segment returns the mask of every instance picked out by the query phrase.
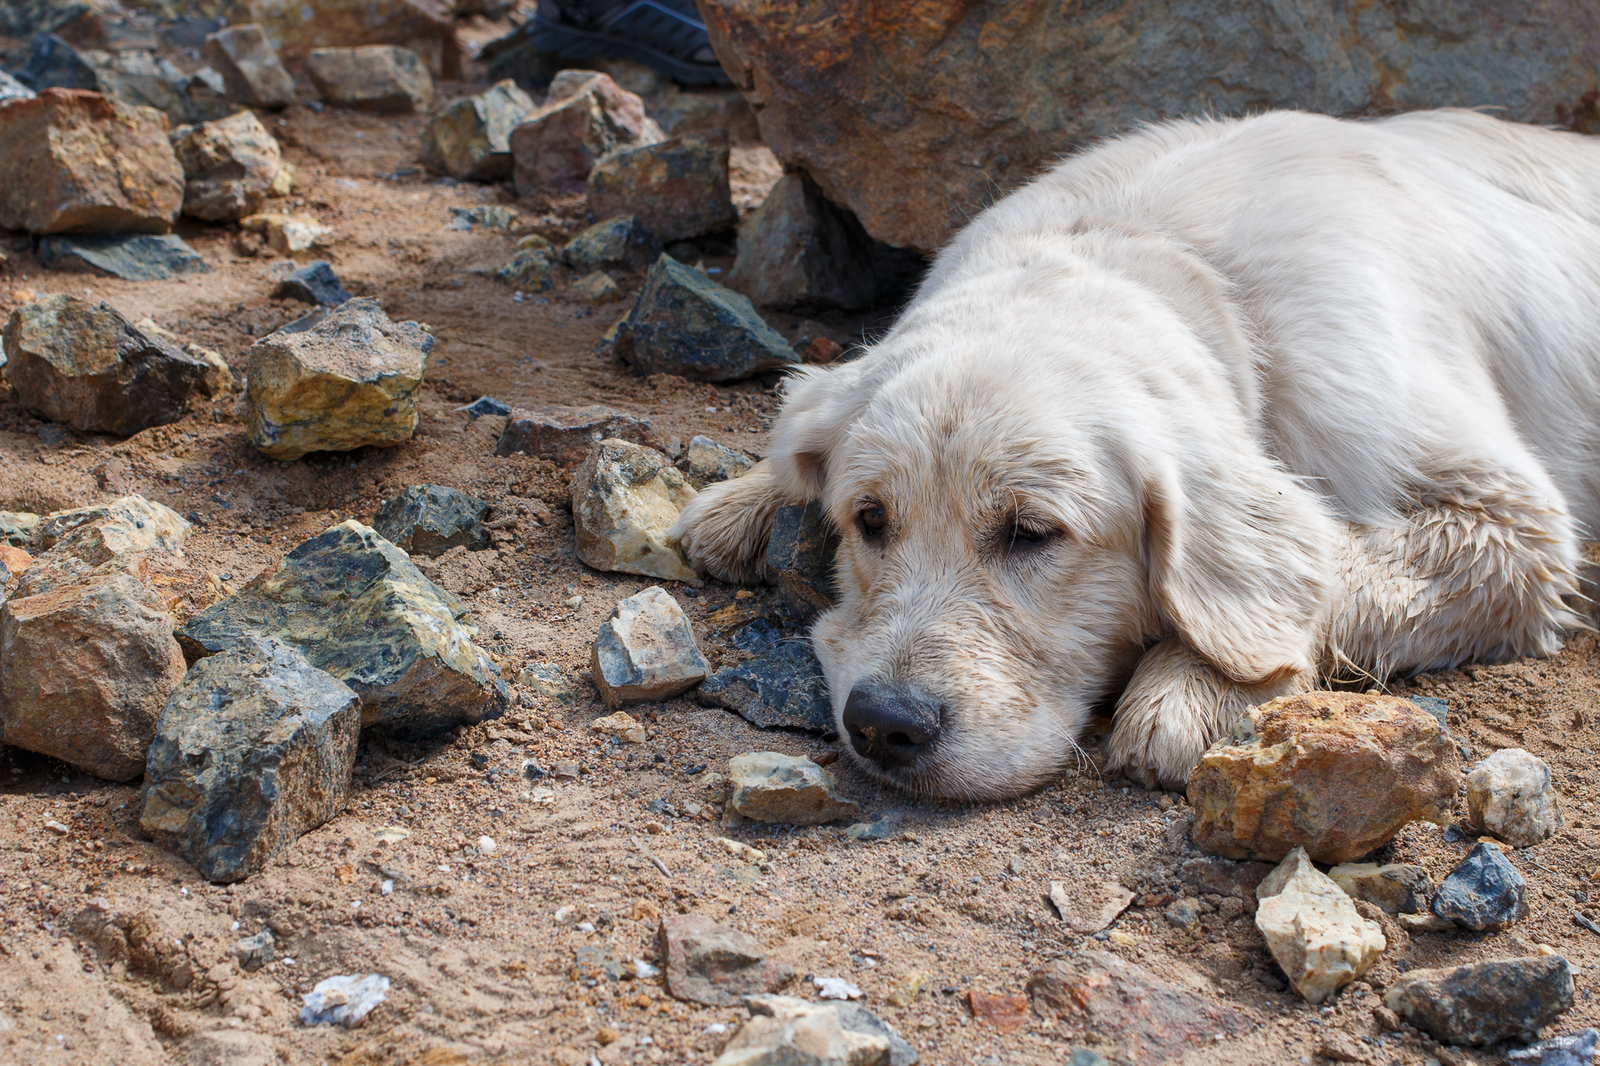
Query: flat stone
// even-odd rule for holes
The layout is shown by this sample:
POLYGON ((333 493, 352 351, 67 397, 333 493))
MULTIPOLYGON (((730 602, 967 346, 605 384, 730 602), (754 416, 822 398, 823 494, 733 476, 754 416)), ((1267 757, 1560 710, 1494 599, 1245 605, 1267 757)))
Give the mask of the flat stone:
POLYGON ((311 248, 334 231, 311 217, 291 215, 275 212, 264 212, 246 216, 239 221, 242 230, 262 234, 270 248, 279 256, 288 256, 311 248))
POLYGON ((754 1017, 771 1017, 783 1023, 823 1013, 833 1013, 843 1032, 881 1038, 887 1046, 887 1066, 915 1066, 919 1059, 916 1049, 899 1035, 893 1027, 859 1004, 844 1002, 811 1002, 785 996, 768 994, 747 996, 743 1001, 754 1017))
POLYGON ((510 179, 514 168, 509 138, 512 130, 537 108, 533 100, 510 79, 498 82, 484 92, 455 101, 438 112, 430 122, 421 142, 420 162, 436 172, 463 180, 479 182, 495 182, 510 179))
POLYGON ((280 644, 236 648, 203 660, 192 669, 164 705, 147 758, 141 826, 158 844, 191 864, 209 881, 232 882, 253 874, 303 834, 327 822, 345 808, 361 722, 361 699, 348 686, 310 664, 298 651, 280 644))
POLYGON ((587 303, 599 305, 621 301, 623 295, 620 288, 610 276, 599 270, 581 278, 573 284, 570 291, 572 296, 587 303))
POLYGON ((1197 812, 1192 837, 1200 850, 1229 858, 1277 861, 1301 845, 1316 862, 1339 863, 1357 859, 1390 840, 1408 821, 1421 820, 1442 824, 1449 819, 1460 780, 1459 758, 1454 741, 1433 715, 1407 700, 1375 694, 1312 692, 1277 699, 1252 709, 1206 752, 1188 780, 1188 800, 1197 812), (1349 788, 1351 780, 1365 783, 1359 791, 1349 788))
POLYGON ((767 958, 765 949, 749 935, 720 924, 701 914, 669 914, 662 917, 659 933, 659 945, 667 991, 676 998, 709 1006, 738 1006, 742 997, 772 992, 793 980, 794 972, 787 964, 767 958))
POLYGON ((207 60, 223 79, 230 99, 249 107, 276 110, 292 105, 295 97, 293 81, 260 25, 252 23, 224 27, 206 38, 205 53, 207 60))
POLYGON ((183 203, 184 175, 168 141, 166 117, 147 109, 132 108, 92 92, 49 89, 30 100, 12 102, 0 110, 0 142, 8 147, 0 156, 0 228, 23 229, 39 234, 78 232, 168 232, 183 203))
POLYGON ((1260 862, 1237 862, 1214 857, 1203 857, 1183 861, 1177 871, 1179 878, 1203 894, 1221 895, 1245 900, 1253 910, 1257 900, 1256 891, 1261 882, 1273 871, 1273 865, 1260 862))
POLYGON ((1214 1047, 1216 1035, 1241 1036, 1256 1028, 1248 1016, 1226 1005, 1169 984, 1139 966, 1108 952, 1085 950, 1069 958, 1055 960, 1033 971, 1027 989, 1035 1011, 1043 1017, 1058 1019, 1072 1027, 1062 1040, 1072 1039, 1071 1032, 1090 1033, 1113 1060, 1158 1064, 1204 1047, 1214 1047))
POLYGON ((223 13, 231 24, 257 23, 289 66, 306 60, 313 50, 332 46, 398 45, 420 57, 434 76, 457 81, 462 77, 462 48, 455 31, 456 5, 448 0, 311 0, 301 3, 286 3, 282 0, 233 0, 223 13))
POLYGON ((1320 1004, 1345 985, 1359 978, 1377 962, 1387 943, 1379 925, 1362 917, 1341 887, 1313 865, 1304 848, 1296 847, 1257 889, 1258 905, 1254 921, 1294 990, 1311 1004, 1320 1004))
POLYGON ((1548 839, 1562 826, 1563 821, 1548 765, 1541 759, 1519 748, 1500 749, 1476 764, 1467 776, 1468 824, 1516 847, 1529 847, 1548 839))
POLYGON ((0 70, 0 106, 15 100, 26 100, 33 99, 36 95, 34 91, 20 82, 7 72, 0 70))
POLYGON ((1064 925, 1072 932, 1081 935, 1091 935, 1107 929, 1134 901, 1135 893, 1117 881, 1050 881, 1048 895, 1064 925))
POLYGON ((700 579, 668 534, 679 513, 697 493, 659 451, 610 437, 600 443, 572 476, 571 501, 579 557, 588 565, 600 571, 633 573, 699 585, 700 579))
POLYGON ((754 460, 703 435, 697 435, 690 440, 684 455, 687 478, 696 489, 703 489, 708 485, 741 476, 753 467, 754 460))
POLYGON ((800 360, 788 343, 760 317, 747 298, 719 285, 701 273, 663 254, 650 269, 637 301, 617 339, 616 352, 643 374, 672 373, 691 380, 723 383, 742 380, 758 373, 796 365, 800 360))
POLYGON ((603 439, 616 439, 643 446, 654 446, 650 422, 603 405, 576 407, 557 405, 536 405, 511 409, 508 423, 496 446, 496 455, 509 456, 520 452, 530 457, 548 459, 569 470, 583 463, 603 439))
POLYGON ((1409 864, 1344 863, 1332 868, 1327 875, 1351 898, 1372 903, 1390 914, 1413 914, 1427 910, 1427 902, 1434 890, 1433 879, 1423 867, 1409 864))
POLYGON ((436 557, 456 547, 465 547, 473 552, 491 547, 490 535, 482 523, 491 506, 486 502, 447 486, 423 485, 406 488, 399 496, 380 505, 373 527, 379 534, 408 553, 436 557))
POLYGON ((1557 954, 1477 962, 1452 968, 1414 970, 1400 976, 1384 996, 1384 1004, 1408 1022, 1446 1043, 1481 1046, 1505 1039, 1535 1040, 1538 1031, 1572 1008, 1574 1001, 1573 971, 1567 960, 1557 954))
POLYGON ((623 215, 597 223, 582 231, 564 246, 561 253, 564 261, 575 270, 585 274, 604 269, 641 270, 655 262, 662 252, 662 242, 634 215, 623 215))
POLYGON ((199 382, 199 391, 209 398, 221 397, 237 389, 237 381, 231 368, 221 354, 177 335, 161 327, 147 316, 134 323, 135 327, 146 335, 166 342, 189 356, 206 364, 207 368, 199 382))
POLYGON ((32 540, 42 521, 40 516, 32 513, 0 511, 0 542, 15 548, 26 548, 32 540))
POLYGON ((729 762, 729 807, 739 814, 756 821, 774 824, 817 825, 853 817, 861 811, 858 803, 837 794, 837 786, 832 774, 809 759, 772 752, 752 752, 733 757, 729 762))
POLYGON ((129 495, 104 504, 55 512, 43 518, 35 528, 34 541, 41 550, 49 551, 68 539, 73 541, 72 555, 96 565, 109 559, 157 549, 181 557, 192 525, 169 507, 137 495, 129 495))
POLYGON ((839 538, 817 501, 803 505, 784 505, 775 512, 766 560, 768 573, 778 586, 784 601, 797 622, 807 624, 833 604, 833 581, 834 561, 839 538))
POLYGON ((1596 1046, 1600 1041, 1600 1030, 1585 1028, 1573 1034, 1553 1037, 1525 1048, 1508 1051, 1506 1060, 1514 1066, 1592 1066, 1596 1046))
POLYGON ((821 668, 807 642, 798 640, 781 643, 740 663, 720 669, 708 678, 695 695, 699 701, 732 710, 759 728, 794 728, 816 733, 831 733, 837 730, 832 704, 821 668))
POLYGON ((208 364, 140 331, 109 304, 92 304, 73 295, 52 295, 11 312, 3 334, 7 378, 25 407, 39 416, 84 431, 128 435, 178 420, 206 375, 208 364))
POLYGON ((210 267, 178 235, 116 234, 46 237, 39 246, 40 262, 49 269, 101 273, 132 281, 164 280, 176 276, 210 273, 210 267))
POLYGON ((186 176, 183 214, 207 221, 233 221, 260 211, 283 166, 279 143, 252 112, 244 110, 226 118, 177 129, 172 136, 172 145, 186 176))
POLYGON ((633 215, 663 242, 671 242, 731 229, 739 219, 731 201, 729 178, 729 149, 725 140, 698 135, 689 135, 616 151, 598 160, 587 177, 586 196, 591 215, 601 219, 619 215, 633 215))
POLYGON ((404 734, 421 735, 501 717, 510 699, 493 661, 472 642, 477 629, 465 620, 466 606, 421 574, 402 551, 362 524, 351 519, 303 543, 227 599, 193 618, 176 633, 190 660, 273 638, 298 649, 312 664, 351 686, 362 698, 362 725, 404 734))
POLYGON ((268 962, 274 961, 276 954, 276 941, 270 930, 263 930, 256 935, 238 940, 231 953, 239 962, 240 968, 248 972, 253 972, 268 962))
POLYGON ((434 86, 427 66, 409 49, 392 45, 366 45, 352 48, 320 48, 312 50, 305 60, 306 71, 324 102, 335 106, 376 113, 393 114, 426 113, 432 106, 434 86))
POLYGON ((274 298, 291 298, 323 306, 339 306, 354 297, 346 290, 328 262, 320 259, 310 262, 294 270, 280 281, 273 293, 274 298))
POLYGON ((1434 915, 1475 931, 1504 929, 1527 915, 1526 881, 1495 844, 1483 840, 1475 846, 1461 863, 1445 877, 1434 897, 1431 909, 1434 915))
POLYGON ((688 621, 677 601, 657 585, 620 601, 597 633, 592 655, 592 677, 607 706, 669 699, 703 680, 709 670, 688 621))
POLYGON ((642 744, 647 740, 647 732, 643 724, 625 712, 619 711, 613 714, 596 719, 591 724, 591 728, 600 733, 615 737, 627 743, 642 744))
POLYGON ((319 981, 312 991, 303 995, 303 1005, 298 1016, 302 1025, 336 1024, 347 1029, 358 1027, 369 1012, 384 1001, 391 984, 389 978, 376 974, 359 975, 337 975, 319 981))
POLYGON ((600 158, 617 149, 660 141, 660 130, 646 115, 642 99, 622 89, 609 77, 596 71, 564 70, 552 80, 545 104, 526 116, 508 137, 514 161, 513 174, 515 190, 520 197, 540 191, 553 195, 569 195, 583 190, 589 173, 600 158))
POLYGON ((759 208, 740 224, 737 257, 728 278, 728 287, 747 295, 756 305, 794 311, 807 311, 831 308, 856 309, 873 306, 876 289, 873 270, 873 243, 854 216, 827 200, 813 181, 802 174, 786 174, 778 181, 759 208))
POLYGON ((330 312, 311 329, 298 333, 277 332, 255 342, 250 349, 246 402, 251 442, 268 457, 292 461, 311 451, 346 451, 365 446, 388 447, 410 439, 418 423, 415 394, 422 381, 435 340, 417 322, 391 322, 375 298, 352 298, 330 312))

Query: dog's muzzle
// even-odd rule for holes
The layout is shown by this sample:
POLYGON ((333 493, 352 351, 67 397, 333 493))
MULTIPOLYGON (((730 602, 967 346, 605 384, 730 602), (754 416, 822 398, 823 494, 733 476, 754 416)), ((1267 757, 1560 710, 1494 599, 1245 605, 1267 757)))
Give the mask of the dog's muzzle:
POLYGON ((931 749, 940 732, 944 708, 940 700, 910 682, 873 680, 860 683, 851 690, 843 710, 843 723, 855 753, 888 771, 912 766, 925 751, 931 749))

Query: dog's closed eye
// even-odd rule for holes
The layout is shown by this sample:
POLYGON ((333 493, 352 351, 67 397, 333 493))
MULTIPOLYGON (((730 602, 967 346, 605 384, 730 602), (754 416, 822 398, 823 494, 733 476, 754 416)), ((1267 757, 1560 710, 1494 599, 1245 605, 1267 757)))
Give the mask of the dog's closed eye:
POLYGON ((1047 547, 1062 535, 1062 531, 1033 516, 1013 514, 1004 520, 995 539, 996 548, 1003 553, 1031 552, 1047 547))

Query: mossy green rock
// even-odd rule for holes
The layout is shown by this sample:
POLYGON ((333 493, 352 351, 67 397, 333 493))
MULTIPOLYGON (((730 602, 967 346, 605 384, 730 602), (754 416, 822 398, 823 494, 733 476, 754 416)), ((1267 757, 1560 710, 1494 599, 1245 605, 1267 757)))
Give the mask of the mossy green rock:
POLYGON ((663 254, 652 266, 636 304, 617 340, 617 353, 643 374, 671 373, 696 381, 729 382, 741 380, 759 372, 785 368, 800 362, 792 347, 758 315, 749 299, 710 280, 707 276, 663 254))

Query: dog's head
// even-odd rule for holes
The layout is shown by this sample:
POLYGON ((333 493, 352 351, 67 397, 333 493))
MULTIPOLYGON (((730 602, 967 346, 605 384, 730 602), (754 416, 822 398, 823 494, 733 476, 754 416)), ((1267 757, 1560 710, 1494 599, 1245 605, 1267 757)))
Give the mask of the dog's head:
POLYGON ((841 535, 836 574, 838 602, 812 630, 841 732, 864 767, 910 791, 972 799, 1014 795, 1046 782, 1079 755, 1076 741, 1095 704, 1115 694, 1149 641, 1175 632, 1232 678, 1250 683, 1310 667, 1329 525, 1312 498, 1253 444, 1247 408, 1193 316, 1122 273, 1075 264, 1033 265, 949 283, 911 308, 890 336, 862 360, 831 371, 809 371, 794 383, 775 434, 774 473, 790 496, 820 499, 841 535))

